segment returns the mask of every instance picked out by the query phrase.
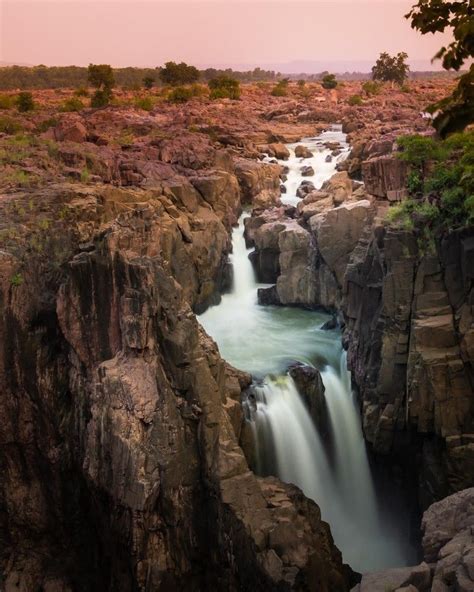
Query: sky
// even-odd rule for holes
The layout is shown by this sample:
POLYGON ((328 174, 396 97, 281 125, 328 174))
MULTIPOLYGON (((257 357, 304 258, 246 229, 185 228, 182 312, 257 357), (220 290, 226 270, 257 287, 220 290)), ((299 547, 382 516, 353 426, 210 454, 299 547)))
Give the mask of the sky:
POLYGON ((0 62, 34 65, 86 65, 90 63, 109 63, 116 67, 131 66, 160 66, 167 60, 184 61, 202 67, 214 66, 247 69, 259 66, 284 72, 369 71, 381 51, 392 53, 407 51, 413 69, 440 69, 439 62, 432 65, 430 61, 438 48, 450 41, 446 35, 422 35, 412 30, 404 16, 415 0, 91 0, 0 0, 0 62))

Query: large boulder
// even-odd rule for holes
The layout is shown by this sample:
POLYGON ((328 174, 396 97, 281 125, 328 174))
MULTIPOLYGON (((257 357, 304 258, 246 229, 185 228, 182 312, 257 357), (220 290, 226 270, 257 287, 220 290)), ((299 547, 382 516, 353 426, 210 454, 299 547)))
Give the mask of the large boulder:
POLYGON ((399 201, 406 197, 407 164, 396 156, 396 154, 392 154, 387 156, 374 157, 362 163, 362 178, 369 194, 392 201, 399 201))
POLYGON ((338 206, 350 198, 352 194, 352 181, 346 171, 342 171, 336 173, 322 185, 321 191, 328 193, 333 198, 334 205, 338 206))

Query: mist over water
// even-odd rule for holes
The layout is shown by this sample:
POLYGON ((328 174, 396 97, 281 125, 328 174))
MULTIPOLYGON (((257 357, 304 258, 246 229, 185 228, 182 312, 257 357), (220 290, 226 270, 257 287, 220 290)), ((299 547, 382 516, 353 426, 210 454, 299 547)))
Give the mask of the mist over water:
MULTIPOLYGON (((339 331, 323 331, 320 326, 331 317, 323 313, 288 307, 260 306, 257 301, 258 284, 243 239, 245 213, 233 233, 233 255, 234 283, 232 292, 223 296, 220 304, 207 310, 200 318, 202 325, 217 342, 222 356, 235 367, 252 373, 255 380, 253 390, 254 400, 243 402, 256 440, 257 471, 261 474, 274 474, 286 482, 296 484, 321 507, 323 519, 329 522, 336 543, 343 553, 343 557, 354 569, 364 572, 416 562, 415 552, 408 542, 408 519, 407 515, 388 516, 384 501, 377 499, 368 460, 358 408, 352 392, 339 331), (301 362, 316 368, 321 372, 330 422, 331 453, 319 434, 294 382, 286 372, 293 362, 301 362)), ((325 141, 339 141, 345 147, 345 136, 337 129, 304 143, 313 151, 318 149, 311 164, 319 174, 310 178, 318 187, 335 172, 336 160, 326 163, 326 156, 331 153, 321 145, 325 141)), ((297 203, 296 190, 302 178, 299 173, 302 161, 293 156, 295 145, 291 145, 292 157, 284 163, 290 167, 285 202, 297 203)))

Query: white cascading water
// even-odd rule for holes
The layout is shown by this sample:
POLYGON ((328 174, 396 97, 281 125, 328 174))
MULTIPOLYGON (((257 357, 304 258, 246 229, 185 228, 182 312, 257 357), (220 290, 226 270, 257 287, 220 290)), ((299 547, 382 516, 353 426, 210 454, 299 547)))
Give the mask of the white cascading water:
MULTIPOLYGON (((217 342, 222 356, 236 367, 252 373, 256 381, 254 388, 255 400, 246 404, 255 437, 257 469, 262 474, 273 473, 283 480, 297 485, 320 506, 323 518, 329 522, 334 538, 346 561, 356 570, 367 571, 409 564, 413 559, 413 551, 407 541, 408 536, 402 518, 394 525, 381 520, 361 428, 359 412, 352 393, 339 331, 323 331, 320 326, 330 317, 323 313, 289 307, 259 306, 257 300, 257 284, 244 239, 244 213, 233 233, 233 253, 231 257, 234 273, 233 291, 223 296, 220 304, 207 310, 200 318, 202 325, 217 342), (325 389, 325 397, 331 425, 333 452, 329 455, 293 380, 287 373, 289 364, 300 361, 320 370, 325 389)), ((309 164, 318 169, 317 178, 310 178, 317 188, 335 172, 336 161, 325 162, 330 150, 324 148, 324 142, 340 142, 342 149, 339 159, 347 155, 347 143, 339 127, 303 143, 315 154, 313 158, 302 161, 294 157, 294 145, 290 145, 292 157, 282 163, 289 167, 287 190, 283 202, 297 203, 296 190, 303 179, 300 174, 301 164, 309 164)))

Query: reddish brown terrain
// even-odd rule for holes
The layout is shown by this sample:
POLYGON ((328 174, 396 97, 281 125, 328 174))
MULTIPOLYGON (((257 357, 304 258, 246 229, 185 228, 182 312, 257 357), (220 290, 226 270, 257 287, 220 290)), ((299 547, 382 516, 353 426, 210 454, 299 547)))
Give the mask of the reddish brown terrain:
POLYGON ((347 82, 335 91, 324 91, 319 84, 291 85, 287 97, 271 97, 271 86, 244 85, 241 101, 196 98, 184 104, 170 104, 160 91, 150 91, 155 105, 149 112, 134 106, 138 94, 116 91, 114 106, 69 113, 59 110, 72 91, 34 91, 34 112, 0 111, 14 126, 0 134, 0 536, 0 564, 5 592, 266 590, 361 591, 474 590, 474 543, 470 527, 474 521, 474 417, 472 390, 474 350, 473 289, 474 237, 470 228, 449 235, 434 255, 421 254, 413 231, 388 228, 385 217, 389 204, 405 198, 406 165, 393 154, 399 135, 432 132, 420 112, 451 90, 451 82, 435 79, 411 83, 404 91, 388 87, 359 106, 348 105, 349 96, 364 95, 359 82, 347 82), (294 487, 271 477, 257 477, 249 468, 250 451, 239 398, 252 378, 227 364, 195 316, 217 301, 230 282, 230 231, 247 204, 253 211, 246 233, 256 252, 256 264, 278 272, 262 301, 332 310, 342 322, 350 367, 360 395, 365 436, 374 452, 397 466, 408 464, 417 475, 421 509, 425 510, 423 548, 425 563, 376 582, 358 577, 344 561, 317 506, 294 487), (280 203, 281 165, 261 162, 264 154, 285 159, 285 144, 314 134, 341 122, 353 150, 334 177, 291 209, 280 203), (259 255, 271 244, 273 259, 259 255), (465 587, 448 588, 455 580, 465 587))

